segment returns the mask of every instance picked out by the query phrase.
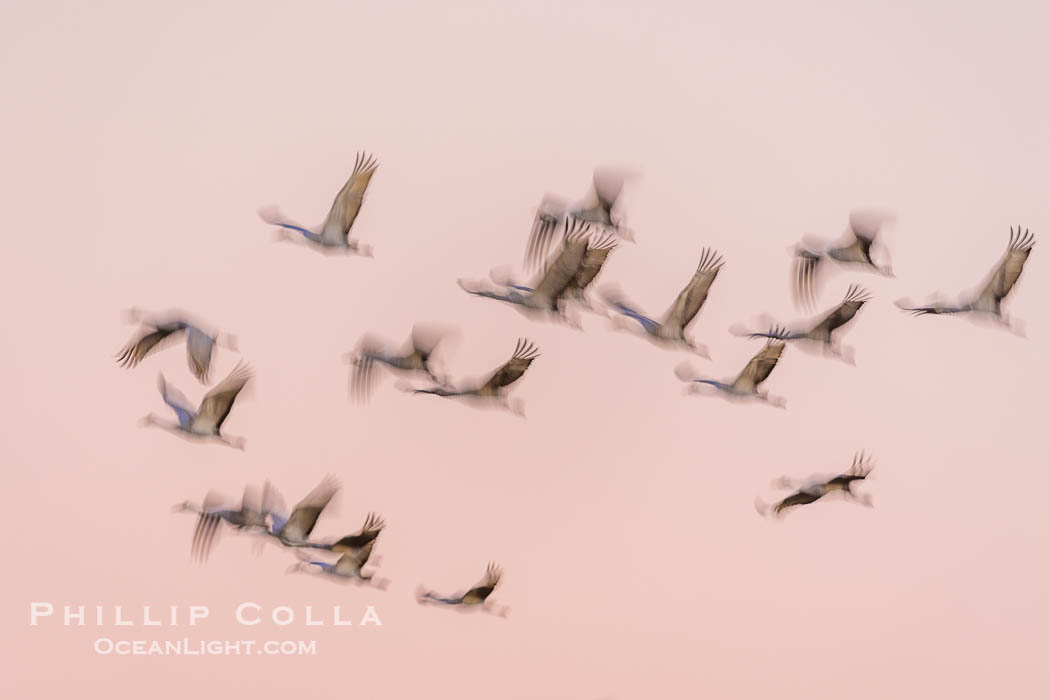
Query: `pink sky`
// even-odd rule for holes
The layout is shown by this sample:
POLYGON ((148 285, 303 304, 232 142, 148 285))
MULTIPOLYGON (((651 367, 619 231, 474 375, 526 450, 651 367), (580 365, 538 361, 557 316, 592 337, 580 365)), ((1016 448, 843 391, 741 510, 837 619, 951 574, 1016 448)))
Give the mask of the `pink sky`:
MULTIPOLYGON (((13 697, 119 697, 342 692, 360 697, 553 698, 1045 698, 1050 694, 1046 426, 1048 328, 1045 241, 1050 234, 1047 3, 976 4, 555 2, 507 3, 25 3, 2 10, 0 53, 6 95, 0 176, 6 197, 4 417, 9 569, 0 637, 13 697), (660 351, 589 315, 584 333, 528 321, 508 307, 464 295, 454 281, 520 262, 534 207, 544 192, 583 195, 595 164, 629 164, 643 173, 623 197, 638 243, 617 250, 603 274, 655 315, 665 310, 708 245, 728 260, 692 330, 714 357, 697 365, 718 378, 738 371, 758 346, 726 332, 762 311, 792 319, 787 248, 804 234, 839 235, 852 207, 889 206, 899 218, 887 235, 897 279, 840 274, 819 302, 830 307, 855 280, 875 295, 846 340, 857 348, 856 368, 788 349, 766 388, 789 399, 787 412, 684 396, 672 368, 686 356, 660 351), (285 574, 292 557, 272 547, 256 558, 248 541, 224 538, 206 568, 189 563, 192 518, 170 514, 172 503, 271 479, 292 504, 329 472, 343 480, 338 506, 318 523, 318 537, 343 536, 375 509, 389 524, 377 546, 386 593, 285 574), (159 404, 157 370, 196 401, 205 391, 188 373, 181 345, 124 371, 111 358, 133 331, 119 316, 127 306, 182 307, 237 337, 258 381, 227 422, 229 433, 247 436, 247 452, 187 443, 135 423, 159 404), (453 322, 464 334, 449 367, 455 376, 478 376, 502 363, 525 334, 544 352, 513 392, 526 401, 527 420, 397 392, 388 377, 366 409, 349 404, 342 355, 367 331, 401 342, 414 321, 453 322), (207 638, 317 639, 318 657, 98 657, 90 647, 97 636, 144 638, 153 632, 28 625, 29 603, 211 606, 207 638), (909 319, 891 301, 974 286, 998 260, 1016 223, 1039 239, 1009 310, 1027 323, 1027 340, 950 318, 909 319), (375 259, 328 257, 274 242, 255 210, 271 203, 305 224, 319 224, 362 149, 380 160, 354 234, 375 248, 375 259), (844 470, 860 447, 875 454, 874 509, 823 502, 775 523, 758 518, 752 503, 775 477, 844 470), (321 609, 376 607, 382 628, 239 628, 229 615, 243 601, 321 609), (509 620, 418 607, 411 594, 420 583, 448 592, 473 584, 490 559, 503 564, 506 579, 493 597, 512 607, 509 620)), ((221 352, 212 378, 225 376, 239 356, 221 352)))

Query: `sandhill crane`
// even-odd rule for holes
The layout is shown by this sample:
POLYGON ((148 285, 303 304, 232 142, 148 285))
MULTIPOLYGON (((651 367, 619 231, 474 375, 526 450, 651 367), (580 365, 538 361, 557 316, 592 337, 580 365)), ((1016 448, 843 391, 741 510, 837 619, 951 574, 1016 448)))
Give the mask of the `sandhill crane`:
POLYGON ((284 515, 285 507, 280 494, 267 483, 263 499, 263 512, 270 520, 270 528, 265 532, 285 546, 298 547, 311 545, 309 538, 322 512, 340 488, 339 482, 330 475, 295 505, 289 517, 284 515))
POLYGON ((854 483, 866 479, 874 467, 873 462, 861 451, 856 454, 849 470, 831 478, 822 478, 810 479, 800 484, 786 478, 778 480, 774 485, 778 487, 798 488, 798 490, 772 506, 756 499, 756 508, 760 514, 780 517, 786 509, 796 506, 810 504, 832 493, 840 493, 849 499, 867 506, 872 506, 872 500, 869 494, 857 494, 852 489, 854 483))
POLYGON ((761 400, 779 408, 786 408, 786 401, 781 397, 771 397, 768 393, 759 391, 759 386, 765 381, 776 366, 785 348, 785 342, 771 338, 762 349, 752 357, 744 369, 734 379, 722 381, 698 377, 695 371, 688 362, 681 364, 675 371, 676 376, 683 381, 689 383, 689 391, 693 392, 699 389, 699 385, 710 385, 729 398, 748 398, 761 400))
POLYGON ((606 168, 601 168, 594 171, 592 192, 584 202, 574 207, 567 204, 562 198, 548 194, 543 198, 535 216, 526 251, 525 262, 527 270, 538 266, 547 259, 552 240, 559 226, 569 217, 607 229, 626 240, 634 241, 633 232, 627 228, 619 211, 614 212, 625 183, 629 176, 624 172, 606 168))
POLYGON ((294 240, 288 230, 300 232, 308 244, 314 245, 323 252, 341 252, 372 257, 372 247, 349 237, 349 233, 360 211, 368 185, 378 165, 374 157, 361 152, 357 156, 354 169, 350 177, 337 195, 325 220, 321 225, 317 233, 285 219, 277 209, 272 207, 260 209, 259 214, 265 222, 282 228, 278 235, 279 239, 294 240))
POLYGON ((1019 334, 1022 328, 1016 327, 1003 313, 1001 304, 1014 288, 1035 243, 1034 235, 1026 229, 1023 234, 1019 225, 1015 231, 1011 226, 1008 248, 997 266, 981 288, 956 305, 949 305, 939 301, 927 306, 914 306, 906 300, 900 300, 896 302, 899 307, 915 315, 973 313, 978 318, 991 318, 1019 334))
MULTIPOLYGON (((706 347, 696 343, 685 336, 685 330, 693 321, 705 302, 711 286, 725 262, 721 255, 706 247, 702 252, 701 260, 691 280, 679 294, 660 323, 642 314, 614 287, 606 287, 602 292, 603 299, 614 311, 637 322, 650 340, 663 347, 687 349, 705 358, 710 358, 706 347)), ((615 326, 620 329, 636 329, 633 323, 615 326)))
MULTIPOLYGON (((611 236, 606 234, 594 240, 588 241, 584 257, 575 274, 560 298, 563 301, 579 303, 587 309, 594 310, 593 305, 588 298, 587 289, 592 285, 604 266, 609 256, 618 246, 618 242, 611 236)), ((525 293, 533 293, 533 288, 519 284, 510 279, 496 280, 503 285, 525 293)))
POLYGON ((248 485, 245 489, 240 506, 236 508, 229 506, 226 498, 215 491, 209 491, 201 505, 186 501, 173 507, 176 512, 193 512, 198 514, 191 547, 191 557, 203 563, 206 562, 214 546, 220 527, 223 521, 237 530, 264 531, 267 526, 258 489, 248 485))
POLYGON ((316 565, 318 574, 341 580, 342 582, 369 584, 385 591, 389 584, 389 579, 376 579, 374 573, 365 574, 362 569, 368 563, 374 544, 373 540, 355 553, 346 552, 341 555, 335 563, 313 560, 306 554, 296 549, 295 554, 300 560, 297 564, 292 566, 288 573, 297 572, 313 571, 309 567, 316 565))
POLYGON ((187 360, 192 373, 202 383, 206 384, 216 345, 236 351, 237 341, 235 336, 204 330, 201 325, 190 321, 184 312, 168 312, 161 317, 148 319, 142 311, 133 307, 125 313, 131 323, 141 322, 144 327, 116 356, 119 364, 123 367, 131 368, 137 366, 145 358, 185 333, 186 338, 187 360))
POLYGON ((344 356, 352 366, 350 394, 356 401, 365 403, 373 393, 376 382, 376 365, 383 365, 395 371, 406 373, 421 373, 427 376, 437 385, 445 385, 445 380, 436 374, 433 367, 432 356, 448 335, 447 331, 432 326, 418 324, 413 327, 410 340, 400 351, 393 351, 384 342, 372 335, 367 335, 360 341, 356 350, 344 356))
POLYGON ((212 439, 243 451, 245 444, 244 438, 224 436, 220 431, 222 425, 228 416, 236 397, 252 377, 252 370, 242 362, 237 365, 229 376, 209 391, 202 400, 198 409, 194 412, 187 399, 175 388, 168 385, 162 373, 158 375, 158 385, 163 401, 177 414, 178 423, 162 421, 151 413, 142 419, 140 425, 159 427, 181 435, 197 439, 212 439))
POLYGON ((774 323, 768 332, 750 332, 736 328, 730 330, 738 335, 744 335, 751 338, 773 338, 790 342, 800 341, 819 344, 828 353, 852 363, 854 353, 851 347, 842 348, 837 341, 836 332, 851 321, 866 302, 870 301, 870 296, 866 290, 856 285, 851 285, 848 289, 843 301, 827 312, 817 321, 811 324, 807 330, 792 331, 779 324, 774 323))
POLYGON ((414 394, 430 394, 445 397, 465 397, 497 402, 501 406, 519 415, 524 416, 523 407, 519 404, 511 404, 506 395, 507 387, 519 380, 539 354, 538 348, 525 337, 518 341, 515 351, 510 360, 494 371, 486 381, 472 388, 458 389, 442 387, 434 387, 414 390, 414 394))
POLYGON ((458 593, 451 596, 442 596, 422 587, 417 590, 417 601, 421 604, 436 604, 450 606, 456 606, 463 611, 480 609, 485 612, 506 617, 509 611, 507 606, 498 607, 489 598, 502 579, 502 570, 496 563, 489 563, 485 575, 474 587, 463 593, 458 593))
POLYGON ((894 218, 889 214, 874 212, 856 211, 850 214, 849 226, 844 239, 838 244, 829 244, 813 241, 795 246, 795 281, 793 289, 796 304, 806 308, 812 308, 816 302, 819 274, 825 266, 824 261, 831 260, 839 263, 863 267, 889 277, 894 276, 889 265, 877 263, 872 257, 872 249, 882 225, 894 218))
POLYGON ((565 223, 566 230, 562 248, 543 272, 541 278, 534 288, 508 283, 504 293, 476 288, 464 280, 458 280, 459 286, 472 295, 494 299, 518 306, 526 315, 533 315, 538 312, 545 315, 558 314, 561 318, 558 302, 569 288, 583 264, 588 250, 588 238, 591 231, 590 226, 574 220, 570 223, 567 219, 565 223))

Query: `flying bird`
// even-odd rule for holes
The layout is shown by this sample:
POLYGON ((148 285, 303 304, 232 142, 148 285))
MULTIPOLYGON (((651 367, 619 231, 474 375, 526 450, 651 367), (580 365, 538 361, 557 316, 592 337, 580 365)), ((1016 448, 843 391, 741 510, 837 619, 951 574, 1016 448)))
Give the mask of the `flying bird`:
POLYGON ((384 342, 372 335, 367 335, 360 341, 356 350, 344 356, 352 366, 350 390, 352 398, 361 403, 366 402, 373 394, 377 380, 376 372, 377 366, 382 365, 395 372, 423 374, 437 385, 444 385, 447 381, 435 373, 432 360, 434 354, 449 334, 445 331, 432 326, 418 324, 412 328, 411 338, 401 350, 393 350, 384 342))
POLYGON ((430 394, 445 397, 465 397, 478 399, 488 402, 493 402, 519 415, 524 416, 523 408, 520 403, 511 403, 506 394, 507 388, 522 377, 539 353, 538 348, 526 338, 521 338, 518 342, 514 353, 510 359, 492 373, 486 381, 473 387, 458 389, 440 386, 413 390, 417 394, 430 394))
POLYGON ((289 240, 294 238, 287 231, 295 231, 301 234, 308 243, 325 252, 341 252, 372 257, 372 247, 349 237, 352 227, 360 211, 368 185, 378 166, 374 157, 361 152, 357 156, 354 169, 350 177, 337 195, 325 220, 315 232, 285 219, 275 207, 264 208, 259 211, 261 217, 266 223, 281 227, 278 239, 289 240))
POLYGON ((1003 314, 1002 303, 1014 288, 1035 243, 1034 235, 1026 229, 1023 234, 1019 225, 1016 230, 1011 228, 1008 248, 997 266, 980 289, 955 305, 950 305, 940 301, 926 306, 914 306, 908 301, 903 299, 896 302, 898 307, 915 315, 971 313, 978 318, 990 318, 1018 333, 1022 330, 1015 326, 1011 320, 1003 314))
POLYGON ((779 408, 787 407, 784 398, 770 396, 767 392, 760 391, 759 387, 766 380, 777 365, 785 347, 785 343, 777 339, 770 339, 763 348, 752 357, 746 366, 734 379, 721 381, 699 377, 696 372, 687 361, 674 370, 676 375, 682 381, 689 383, 689 392, 695 392, 702 385, 710 386, 730 398, 759 399, 779 408))
POLYGON ((245 488, 240 506, 236 508, 229 506, 225 497, 215 491, 209 491, 202 504, 198 505, 188 501, 176 505, 173 510, 177 512, 193 512, 198 514, 191 547, 191 557, 202 563, 206 561, 214 547, 222 522, 239 531, 264 531, 266 527, 266 519, 262 511, 260 495, 258 490, 250 485, 245 488))
POLYGON ((133 368, 148 356, 185 334, 187 359, 191 371, 200 382, 206 384, 216 345, 236 351, 237 341, 235 336, 204 330, 202 326, 188 320, 187 316, 181 312, 168 312, 159 318, 148 318, 140 309, 132 308, 126 314, 131 323, 141 322, 143 326, 139 334, 130 341, 117 355, 117 361, 122 367, 133 368))
POLYGON ((308 555, 299 550, 295 550, 295 555, 301 560, 290 569, 289 573, 295 572, 316 571, 321 575, 337 579, 344 582, 363 583, 385 590, 389 584, 389 579, 376 579, 374 572, 366 574, 363 570, 369 560, 375 541, 369 543, 356 553, 347 552, 342 554, 335 563, 311 559, 308 555), (310 569, 311 565, 318 568, 316 570, 310 569))
POLYGON ((245 443, 244 438, 226 436, 220 432, 222 425, 228 416, 237 396, 253 376, 250 368, 242 362, 237 365, 227 378, 214 387, 205 395, 196 411, 191 408, 187 399, 178 390, 167 383, 162 373, 158 375, 158 386, 163 400, 175 413, 178 419, 177 423, 162 421, 151 413, 142 419, 141 425, 158 427, 190 438, 215 440, 243 451, 245 443))
POLYGON ((685 330, 693 321, 707 299, 709 291, 724 263, 721 255, 706 247, 702 252, 701 260, 692 278, 659 322, 642 314, 634 305, 629 302, 617 288, 609 286, 602 291, 602 297, 613 311, 625 317, 624 324, 618 324, 616 328, 635 330, 636 326, 625 319, 636 321, 650 340, 663 347, 687 349, 705 358, 709 358, 707 348, 686 337, 685 330))
MULTIPOLYGON (((852 465, 849 470, 831 478, 819 478, 806 480, 795 492, 771 506, 757 499, 756 508, 760 514, 781 517, 786 509, 812 503, 832 493, 839 493, 849 499, 867 506, 873 505, 870 494, 858 494, 852 490, 854 484, 867 478, 874 466, 872 461, 862 451, 855 455, 852 465)), ((797 485, 793 480, 785 478, 775 482, 775 486, 793 488, 797 485)))
POLYGON ((849 226, 843 240, 836 244, 814 241, 804 242, 794 247, 795 261, 793 292, 796 304, 805 308, 811 308, 815 305, 821 274, 828 261, 865 268, 891 278, 893 274, 889 264, 877 262, 872 256, 872 251, 882 225, 894 217, 887 214, 872 212, 856 211, 850 214, 849 226))
POLYGON ((518 306, 526 314, 533 315, 540 313, 546 316, 553 314, 558 318, 564 318, 559 307, 559 301, 573 283, 584 264, 589 247, 590 226, 574 220, 570 223, 567 219, 564 225, 566 229, 561 249, 542 273, 534 287, 528 287, 508 282, 504 283, 505 292, 485 290, 460 279, 457 283, 467 292, 476 296, 494 299, 518 306))
POLYGON ((618 206, 618 201, 629 174, 608 168, 601 168, 594 171, 592 191, 583 202, 575 206, 568 205, 565 200, 555 195, 545 195, 536 213, 526 250, 525 259, 526 268, 534 268, 547 259, 550 246, 559 226, 571 218, 598 226, 626 240, 634 241, 633 232, 627 228, 618 206))
POLYGON ((852 321, 858 312, 871 298, 866 290, 856 285, 851 285, 842 302, 827 312, 818 320, 807 325, 806 330, 790 330, 775 322, 767 332, 751 332, 737 328, 731 329, 734 334, 755 338, 771 338, 789 342, 800 342, 817 344, 831 355, 853 362, 854 350, 850 347, 842 347, 838 341, 836 332, 852 321))
POLYGON ((304 548, 310 548, 339 553, 348 553, 356 556, 362 552, 366 547, 370 547, 374 543, 385 526, 384 520, 374 513, 369 513, 363 526, 355 533, 351 534, 332 542, 304 542, 297 546, 304 548))
POLYGON ((339 482, 333 476, 327 476, 310 493, 297 503, 290 515, 285 516, 285 507, 280 494, 267 483, 263 498, 263 512, 270 520, 270 526, 266 533, 285 546, 294 547, 313 546, 309 538, 322 512, 340 488, 339 482))
POLYGON ((502 570, 496 563, 490 563, 482 580, 476 585, 464 593, 458 593, 451 596, 442 596, 422 587, 417 590, 417 601, 421 604, 436 604, 448 606, 456 606, 461 610, 475 610, 480 609, 488 613, 497 614, 502 617, 506 617, 509 611, 509 606, 498 607, 490 600, 490 596, 501 581, 502 575, 502 570))

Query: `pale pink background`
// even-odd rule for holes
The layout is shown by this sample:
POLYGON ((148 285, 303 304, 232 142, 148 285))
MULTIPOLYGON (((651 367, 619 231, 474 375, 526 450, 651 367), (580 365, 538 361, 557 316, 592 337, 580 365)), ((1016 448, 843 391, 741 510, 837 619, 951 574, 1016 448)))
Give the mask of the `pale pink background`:
MULTIPOLYGON (((1050 690, 1048 473, 1045 453, 1050 135, 1046 4, 767 2, 342 3, 9 3, 2 16, 5 355, 4 369, 6 588, 0 637, 11 697, 216 695, 504 698, 1045 698, 1050 690), (583 195, 594 164, 631 164, 643 173, 624 195, 638 242, 615 253, 602 280, 621 283, 648 311, 663 312, 710 244, 728 260, 692 333, 712 347, 714 376, 736 372, 758 345, 728 335, 727 328, 762 311, 790 317, 787 247, 805 233, 838 235, 852 206, 892 206, 900 219, 888 233, 897 280, 839 275, 823 294, 828 307, 855 277, 876 294, 847 341, 857 346, 857 368, 788 351, 767 388, 788 398, 788 412, 683 396, 672 370, 682 356, 661 352, 588 316, 586 333, 528 322, 508 307, 466 296, 453 281, 520 261, 533 207, 545 191, 583 195), (330 471, 346 484, 337 510, 318 524, 319 536, 345 535, 373 508, 389 521, 376 550, 393 585, 385 594, 284 574, 291 557, 272 547, 256 558, 248 541, 222 539, 208 567, 189 564, 192 518, 170 514, 172 503, 272 478, 292 503, 330 471), (128 306, 186 308, 238 337, 259 378, 253 394, 235 407, 226 427, 249 440, 246 454, 136 428, 142 414, 163 409, 154 384, 159 368, 194 401, 201 396, 179 346, 123 371, 111 359, 132 332, 119 315, 128 306), (400 342, 416 319, 458 323, 464 334, 450 370, 473 377, 499 365, 525 333, 544 351, 514 393, 527 402, 528 420, 400 394, 388 378, 367 410, 349 404, 342 355, 367 330, 400 342), (96 636, 151 638, 150 631, 27 626, 29 602, 210 605, 206 638, 317 639, 319 657, 100 658, 90 650, 96 636), (893 298, 975 285, 1002 255, 1010 225, 1021 223, 1040 237, 1010 310, 1029 324, 1027 340, 944 317, 912 320, 892 307, 893 298), (306 224, 319 223, 362 148, 381 161, 355 232, 376 248, 375 260, 330 258, 274 242, 255 209, 272 203, 306 224), (877 455, 873 510, 832 502, 801 510, 779 524, 759 519, 752 504, 774 477, 839 470, 863 446, 877 455), (239 601, 358 610, 375 603, 383 628, 242 628, 228 622, 239 601), (506 567, 497 599, 513 606, 509 620, 418 608, 411 593, 419 583, 450 591, 474 583, 490 558, 506 567)), ((220 353, 216 379, 238 360, 220 353)))

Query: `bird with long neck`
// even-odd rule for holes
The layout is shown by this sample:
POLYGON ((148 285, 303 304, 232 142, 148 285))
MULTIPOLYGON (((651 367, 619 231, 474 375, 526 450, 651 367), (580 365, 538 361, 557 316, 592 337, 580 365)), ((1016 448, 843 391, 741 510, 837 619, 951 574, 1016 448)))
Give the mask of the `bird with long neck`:
POLYGON ((852 490, 854 485, 866 479, 875 466, 872 460, 862 451, 855 454, 853 462, 849 470, 830 478, 824 477, 811 478, 802 482, 786 478, 778 479, 773 485, 778 488, 798 488, 795 492, 772 505, 766 504, 760 499, 756 500, 756 509, 763 516, 781 517, 787 509, 813 503, 830 494, 838 493, 850 500, 866 506, 872 506, 871 494, 860 494, 852 490))
POLYGON ((695 393, 700 386, 710 386, 727 397, 739 399, 754 399, 766 402, 771 405, 780 408, 786 407, 786 401, 780 397, 773 397, 759 388, 777 365, 785 348, 785 343, 778 339, 769 339, 764 347, 752 357, 743 370, 733 380, 717 380, 700 377, 688 362, 681 364, 675 371, 676 376, 681 380, 688 383, 688 393, 695 393))
POLYGON ((288 220, 274 207, 259 209, 260 217, 268 224, 280 227, 277 234, 277 240, 299 240, 325 253, 344 253, 372 257, 372 247, 350 238, 350 232, 360 212, 369 183, 378 166, 375 158, 362 152, 357 155, 353 172, 336 197, 325 220, 316 232, 288 220), (296 239, 289 231, 299 232, 303 239, 296 239))
POLYGON ((888 263, 877 262, 871 255, 882 226, 895 218, 891 214, 858 210, 851 213, 848 227, 844 239, 837 244, 830 244, 815 241, 799 244, 792 249, 795 257, 793 294, 796 304, 805 308, 813 308, 816 304, 820 275, 828 261, 863 268, 888 277, 894 276, 888 263))
POLYGON ((299 549, 295 549, 295 555, 301 560, 289 569, 289 573, 302 572, 312 572, 348 583, 360 583, 370 585, 385 591, 389 584, 389 580, 375 578, 375 573, 365 573, 364 568, 372 558, 373 564, 376 559, 371 557, 375 542, 374 538, 352 551, 344 548, 340 557, 334 563, 314 559, 299 549))
POLYGON ((976 318, 988 318, 1018 334, 1022 334, 1023 328, 1007 317, 1003 311, 1003 302, 1010 295, 1023 271, 1026 262, 1035 243, 1035 236, 1026 229, 1023 234, 1019 225, 1016 230, 1010 228, 1010 236, 1008 248, 1000 261, 980 288, 967 296, 960 302, 952 304, 940 300, 926 306, 917 306, 904 299, 896 301, 898 307, 917 316, 951 314, 969 314, 976 318))
POLYGON ((785 326, 774 322, 768 331, 750 331, 735 327, 730 329, 734 334, 751 338, 771 338, 789 342, 797 342, 817 345, 829 355, 853 362, 854 352, 851 347, 843 347, 838 341, 838 335, 843 327, 850 323, 861 309, 871 298, 867 291, 857 285, 851 285, 841 303, 821 316, 818 320, 805 324, 805 330, 790 330, 785 326))
POLYGON ((502 577, 502 569, 493 562, 488 565, 484 577, 473 587, 465 592, 444 596, 421 587, 417 591, 417 601, 421 604, 432 604, 455 607, 460 610, 466 611, 479 610, 505 618, 509 612, 509 607, 496 605, 490 598, 496 587, 500 584, 502 577))
POLYGON ((191 407, 187 399, 180 392, 165 381, 163 374, 158 374, 158 387, 163 400, 176 414, 178 422, 163 421, 151 413, 142 419, 140 424, 145 427, 158 427, 182 436, 196 439, 213 440, 234 448, 244 450, 245 438, 227 436, 221 432, 221 428, 228 416, 236 398, 253 376, 250 368, 241 362, 234 369, 229 376, 208 392, 195 412, 191 407))
POLYGON ((240 506, 236 508, 229 506, 225 497, 214 491, 209 491, 200 505, 187 501, 178 504, 172 509, 176 512, 192 512, 198 515, 191 546, 191 557, 202 563, 206 562, 215 544, 222 522, 226 523, 237 531, 265 531, 267 527, 266 519, 263 513, 258 490, 250 485, 245 488, 240 506))
POLYGON ((693 322, 706 301, 711 287, 724 263, 723 257, 711 249, 705 248, 702 252, 701 259, 693 276, 660 321, 655 320, 645 315, 626 299, 617 287, 606 286, 601 293, 604 301, 617 316, 614 316, 614 329, 638 333, 639 328, 644 336, 659 346, 670 349, 683 349, 709 359, 709 354, 706 347, 685 336, 685 331, 693 322))
POLYGON ((375 389, 377 366, 382 365, 395 372, 406 374, 423 374, 437 385, 444 386, 448 378, 437 376, 432 359, 434 354, 450 334, 448 330, 428 325, 417 324, 413 327, 411 337, 407 345, 399 351, 391 350, 389 346, 375 336, 367 335, 359 342, 356 351, 346 354, 345 358, 353 367, 350 384, 350 395, 356 402, 363 403, 368 401, 375 389))
POLYGON ((450 398, 462 397, 480 400, 490 404, 494 403, 524 417, 523 406, 511 403, 506 394, 507 388, 521 378, 539 354, 538 348, 526 338, 520 338, 511 358, 491 374, 486 381, 469 387, 459 388, 440 386, 411 390, 416 394, 427 394, 450 398))
POLYGON ((142 328, 136 337, 132 338, 116 356, 117 361, 122 367, 133 368, 147 357, 184 334, 186 340, 187 360, 191 371, 200 382, 206 384, 216 346, 237 351, 237 340, 235 336, 208 330, 200 323, 189 319, 188 315, 180 311, 171 311, 152 316, 134 307, 125 312, 126 319, 132 323, 142 323, 142 328))

